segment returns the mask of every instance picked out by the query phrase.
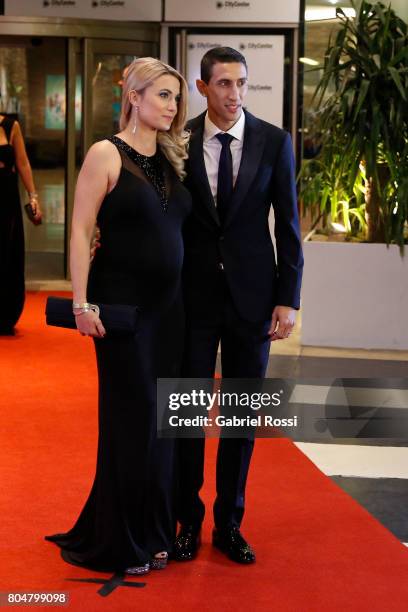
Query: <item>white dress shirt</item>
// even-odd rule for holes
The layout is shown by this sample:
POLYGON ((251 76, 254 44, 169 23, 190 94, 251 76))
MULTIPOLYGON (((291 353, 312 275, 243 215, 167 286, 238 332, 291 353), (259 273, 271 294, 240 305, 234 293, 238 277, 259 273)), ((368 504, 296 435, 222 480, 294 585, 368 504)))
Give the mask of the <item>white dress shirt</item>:
MULTIPOLYGON (((203 149, 205 166, 209 183, 215 204, 217 203, 218 166, 222 147, 221 142, 216 138, 216 134, 223 133, 210 119, 207 112, 205 118, 203 140, 203 149)), ((241 162, 245 123, 245 113, 242 111, 239 119, 227 133, 234 137, 230 145, 232 157, 233 171, 233 186, 235 184, 241 162)))

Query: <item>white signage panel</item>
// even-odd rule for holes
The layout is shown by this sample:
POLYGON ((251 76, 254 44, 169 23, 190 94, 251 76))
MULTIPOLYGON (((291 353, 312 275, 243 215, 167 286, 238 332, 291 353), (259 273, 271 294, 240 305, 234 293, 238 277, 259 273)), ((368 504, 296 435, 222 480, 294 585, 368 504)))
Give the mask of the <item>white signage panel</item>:
POLYGON ((128 21, 162 21, 162 5, 161 0, 40 0, 5 0, 4 14, 10 16, 19 16, 66 17, 90 19, 98 19, 128 21))
POLYGON ((220 22, 271 23, 298 23, 300 18, 300 0, 287 0, 283 2, 277 0, 165 0, 165 21, 176 22, 220 22))
POLYGON ((187 35, 187 78, 189 90, 189 118, 196 116, 206 109, 206 101, 199 93, 196 87, 196 79, 200 79, 200 62, 203 55, 211 48, 219 46, 228 46, 238 50, 245 56, 248 68, 249 89, 243 105, 254 115, 279 127, 283 126, 284 90, 284 44, 285 40, 283 35, 187 35))

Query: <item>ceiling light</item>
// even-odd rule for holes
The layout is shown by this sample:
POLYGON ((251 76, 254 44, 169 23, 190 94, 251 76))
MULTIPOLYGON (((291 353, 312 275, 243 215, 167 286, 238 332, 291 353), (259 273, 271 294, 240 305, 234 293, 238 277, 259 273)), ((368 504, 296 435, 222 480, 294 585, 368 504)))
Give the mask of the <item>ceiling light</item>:
POLYGON ((305 57, 302 57, 298 59, 301 63, 306 64, 312 66, 318 66, 319 64, 319 62, 313 59, 305 57))

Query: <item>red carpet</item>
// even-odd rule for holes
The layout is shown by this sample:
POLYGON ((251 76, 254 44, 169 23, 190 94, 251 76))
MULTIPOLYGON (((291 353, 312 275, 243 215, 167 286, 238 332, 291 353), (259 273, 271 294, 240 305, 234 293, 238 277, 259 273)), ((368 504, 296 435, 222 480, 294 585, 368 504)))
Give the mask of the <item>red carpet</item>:
MULTIPOLYGON (((107 578, 111 576, 73 567, 63 562, 57 547, 43 540, 43 535, 70 529, 88 494, 94 473, 96 449, 96 371, 91 341, 74 332, 47 328, 43 316, 45 293, 30 293, 15 337, 0 338, 0 365, 2 416, 1 441, 0 547, 0 591, 69 591, 71 599, 68 610, 148 611, 189 610, 283 611, 358 610, 404 611, 408 609, 408 550, 370 515, 326 477, 288 440, 257 440, 248 484, 247 509, 243 531, 257 551, 258 563, 249 567, 235 565, 210 546, 211 513, 208 509, 204 535, 204 544, 197 561, 185 564, 171 563, 165 572, 155 572, 145 577, 146 588, 117 587, 107 598, 98 595, 99 584, 67 582, 68 578, 107 578)), ((209 510, 213 498, 215 439, 208 442, 207 475, 204 496, 209 510)))

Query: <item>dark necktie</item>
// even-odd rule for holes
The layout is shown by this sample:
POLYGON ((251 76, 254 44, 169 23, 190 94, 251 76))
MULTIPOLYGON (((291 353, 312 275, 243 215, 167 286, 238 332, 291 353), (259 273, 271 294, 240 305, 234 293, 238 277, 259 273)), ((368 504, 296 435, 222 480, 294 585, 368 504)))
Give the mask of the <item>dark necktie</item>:
POLYGON ((233 171, 232 156, 230 148, 230 144, 234 137, 226 133, 220 133, 215 136, 221 143, 222 147, 219 162, 217 188, 217 209, 221 223, 224 222, 233 191, 233 171))

